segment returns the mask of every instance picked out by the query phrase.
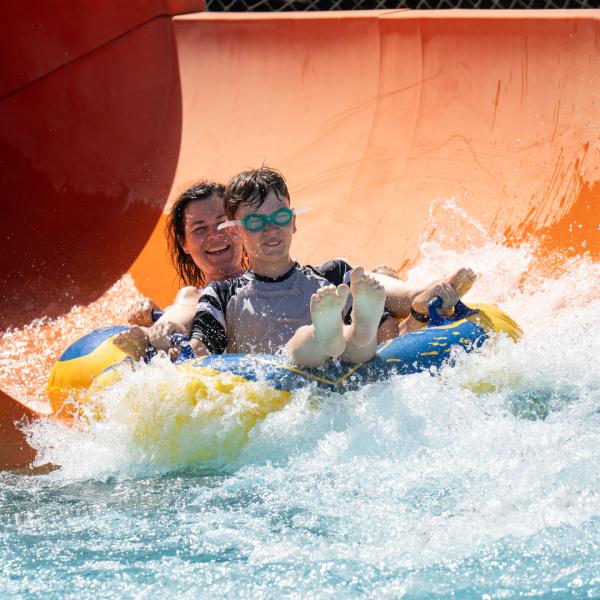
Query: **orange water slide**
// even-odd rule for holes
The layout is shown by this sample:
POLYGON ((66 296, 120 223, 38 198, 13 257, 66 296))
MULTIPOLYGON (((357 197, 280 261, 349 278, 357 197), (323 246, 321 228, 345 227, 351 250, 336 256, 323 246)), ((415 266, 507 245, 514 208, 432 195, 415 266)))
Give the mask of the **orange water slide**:
MULTIPOLYGON (((5 192, 0 259, 2 266, 1 327, 22 325, 39 316, 51 316, 97 298, 129 269, 141 291, 163 304, 172 297, 176 280, 166 257, 161 212, 186 185, 202 177, 226 181, 234 172, 266 162, 285 172, 295 205, 311 204, 313 210, 300 218, 293 253, 306 263, 341 255, 367 265, 383 262, 402 267, 417 259, 418 243, 434 199, 452 197, 491 233, 514 243, 533 235, 542 253, 599 254, 600 143, 600 11, 383 11, 277 14, 208 14, 196 0, 112 3, 54 1, 1 7, 2 49, 11 58, 0 79, 0 170, 5 192)), ((13 423, 26 409, 27 398, 0 397, 0 467, 29 464, 31 456, 13 423)))
MULTIPOLYGON (((321 261, 333 256, 345 256, 368 265, 379 262, 402 265, 414 260, 432 198, 456 196, 461 206, 491 231, 513 240, 532 235, 545 238, 545 248, 598 253, 600 167, 600 11, 444 11, 422 12, 394 11, 287 15, 188 15, 174 18, 181 81, 183 126, 180 155, 173 193, 200 175, 224 180, 239 169, 265 162, 281 169, 287 176, 297 205, 310 204, 314 210, 302 217, 294 251, 303 261, 321 261)), ((171 277, 157 291, 155 266, 164 255, 162 223, 155 236, 159 249, 147 248, 132 269, 142 290, 172 297, 171 277)))

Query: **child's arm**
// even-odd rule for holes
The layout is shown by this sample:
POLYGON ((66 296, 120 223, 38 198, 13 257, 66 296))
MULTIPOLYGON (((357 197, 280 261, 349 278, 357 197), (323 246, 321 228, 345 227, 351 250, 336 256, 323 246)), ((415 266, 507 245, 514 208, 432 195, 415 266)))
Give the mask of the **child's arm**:
POLYGON ((393 277, 379 273, 375 273, 371 272, 370 275, 385 287, 386 299, 385 308, 396 317, 401 318, 407 317, 410 313, 411 306, 414 300, 426 288, 416 288, 408 286, 405 282, 393 277))
POLYGON ((202 292, 195 308, 191 333, 190 347, 198 357, 210 354, 223 354, 226 350, 228 341, 226 327, 226 305, 227 299, 219 294, 215 283, 211 283, 202 292))
MULTIPOLYGON (((447 277, 427 286, 417 287, 412 287, 396 278, 377 273, 370 274, 385 287, 386 295, 386 301, 385 308, 398 318, 406 318, 410 315, 411 305, 418 313, 427 314, 427 301, 435 295, 441 295, 446 293, 432 293, 432 286, 445 284, 450 285, 460 298, 469 291, 476 279, 475 273, 470 268, 461 268, 447 277)), ((444 309, 449 306, 445 300, 444 309)))
POLYGON ((200 291, 194 287, 189 286, 182 289, 178 292, 172 305, 167 308, 162 316, 152 325, 148 331, 148 336, 151 344, 157 348, 165 350, 170 347, 170 335, 173 333, 180 333, 187 336, 191 334, 193 322, 196 311, 197 304, 200 297, 200 291))

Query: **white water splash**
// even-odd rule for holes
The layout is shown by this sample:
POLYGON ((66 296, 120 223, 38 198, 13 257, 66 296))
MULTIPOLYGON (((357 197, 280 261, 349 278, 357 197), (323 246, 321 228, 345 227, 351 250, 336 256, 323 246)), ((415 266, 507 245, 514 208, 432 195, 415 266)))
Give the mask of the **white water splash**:
MULTIPOLYGON (((563 598, 600 595, 600 581, 594 573, 600 554, 600 346, 600 265, 584 257, 568 260, 554 276, 531 272, 535 249, 528 246, 510 248, 491 240, 472 223, 480 242, 467 252, 455 250, 441 239, 430 239, 422 248, 424 259, 407 274, 411 283, 437 278, 460 266, 471 265, 480 276, 466 300, 496 302, 520 323, 525 335, 518 344, 500 336, 473 354, 457 354, 455 366, 372 384, 355 393, 325 395, 309 388, 295 393, 290 402, 250 428, 248 441, 222 460, 205 463, 159 460, 134 442, 130 404, 146 405, 167 430, 183 414, 174 397, 152 395, 154 387, 176 385, 173 366, 161 360, 128 376, 104 397, 108 407, 106 418, 83 432, 41 423, 31 432, 33 441, 61 470, 43 477, 54 487, 84 481, 115 481, 135 499, 139 485, 159 488, 157 513, 148 499, 151 527, 163 537, 153 542, 165 554, 179 538, 213 560, 208 570, 183 559, 147 569, 167 589, 181 594, 199 579, 211 597, 262 597, 284 593, 293 598, 349 598, 448 597, 458 589, 467 590, 463 597, 514 597, 536 590, 563 598), (182 468, 189 479, 176 479, 182 468)), ((248 400, 243 394, 225 408, 212 434, 222 441, 235 435, 248 400)), ((177 457, 193 456, 194 437, 181 439, 185 451, 177 457)), ((116 540, 116 532, 102 534, 116 540)))

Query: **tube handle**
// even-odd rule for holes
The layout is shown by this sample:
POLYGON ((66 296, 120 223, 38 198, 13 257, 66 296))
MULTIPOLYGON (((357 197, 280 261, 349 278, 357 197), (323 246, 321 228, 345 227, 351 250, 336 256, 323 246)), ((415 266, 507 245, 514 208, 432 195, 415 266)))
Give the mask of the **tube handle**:
POLYGON ((478 313, 479 311, 471 308, 466 305, 460 300, 457 301, 454 307, 454 314, 452 318, 445 318, 440 315, 438 311, 442 307, 443 303, 442 297, 435 296, 429 301, 427 306, 430 318, 429 326, 433 327, 441 325, 445 323, 463 319, 478 313))

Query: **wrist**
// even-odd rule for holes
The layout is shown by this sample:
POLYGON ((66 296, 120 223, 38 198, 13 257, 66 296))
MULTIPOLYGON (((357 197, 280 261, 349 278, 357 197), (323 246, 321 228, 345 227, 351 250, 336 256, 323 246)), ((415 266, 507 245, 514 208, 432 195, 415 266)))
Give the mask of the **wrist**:
POLYGON ((416 321, 420 323, 427 324, 430 320, 430 318, 428 314, 420 311, 411 306, 410 313, 410 317, 416 321))

